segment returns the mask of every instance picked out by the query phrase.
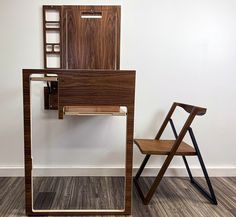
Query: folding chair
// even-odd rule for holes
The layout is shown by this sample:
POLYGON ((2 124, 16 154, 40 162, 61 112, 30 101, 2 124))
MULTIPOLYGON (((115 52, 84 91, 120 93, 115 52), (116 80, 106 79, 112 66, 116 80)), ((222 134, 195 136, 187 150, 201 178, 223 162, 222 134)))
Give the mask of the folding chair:
POLYGON ((182 156, 185 165, 191 182, 211 203, 217 205, 217 201, 205 166, 193 132, 192 128, 190 127, 196 115, 200 116, 206 114, 206 108, 199 107, 175 102, 172 106, 165 119, 161 127, 154 140, 146 139, 135 139, 134 141, 140 150, 142 154, 146 155, 134 179, 134 182, 138 192, 143 202, 146 206, 150 201, 157 188, 169 165, 174 156, 177 155, 182 156), (151 155, 167 155, 166 159, 153 183, 146 196, 144 195, 139 183, 139 178, 147 163, 151 155), (192 174, 186 159, 186 156, 197 156, 201 166, 205 178, 209 189, 209 193, 193 178, 192 174), (189 115, 183 127, 178 135, 175 128, 173 121, 171 118, 177 106, 183 108, 189 115), (169 121, 176 140, 159 140, 168 123, 169 121), (184 142, 183 139, 188 130, 193 144, 193 147, 184 142))

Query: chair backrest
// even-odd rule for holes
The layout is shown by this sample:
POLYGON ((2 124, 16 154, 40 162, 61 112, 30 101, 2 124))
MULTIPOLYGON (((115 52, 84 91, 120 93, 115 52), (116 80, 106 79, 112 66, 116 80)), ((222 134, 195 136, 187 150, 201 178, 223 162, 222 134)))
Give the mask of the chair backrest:
POLYGON ((160 139, 160 138, 166 127, 169 121, 172 121, 171 118, 176 108, 176 107, 180 107, 184 109, 189 115, 180 132, 178 136, 175 132, 176 139, 175 143, 172 148, 173 153, 175 153, 184 137, 186 133, 190 127, 195 117, 195 116, 199 115, 200 116, 204 115, 206 112, 206 108, 196 106, 182 103, 174 102, 171 107, 164 121, 155 138, 156 139, 160 139))
POLYGON ((196 115, 203 115, 205 114, 207 109, 205 108, 192 105, 180 103, 175 102, 172 104, 176 107, 178 106, 183 108, 186 112, 191 113, 193 110, 194 108, 197 112, 196 115))

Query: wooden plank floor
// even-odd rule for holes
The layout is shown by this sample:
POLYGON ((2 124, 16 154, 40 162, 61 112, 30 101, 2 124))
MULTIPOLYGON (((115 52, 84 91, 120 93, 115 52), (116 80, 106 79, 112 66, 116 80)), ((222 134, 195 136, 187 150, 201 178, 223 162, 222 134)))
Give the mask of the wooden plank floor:
MULTIPOLYGON (((236 216, 236 177, 232 178, 211 178, 218 201, 218 206, 212 205, 192 186, 187 178, 163 178, 158 190, 151 201, 150 205, 143 205, 134 188, 133 194, 133 217, 204 217, 232 217, 236 216)), ((115 208, 122 208, 122 202, 123 186, 124 178, 115 177, 57 177, 49 177, 45 178, 34 178, 34 206, 40 209, 45 208, 93 208, 100 206, 99 208, 106 208, 107 206, 115 208)), ((0 178, 0 217, 11 216, 25 216, 24 205, 24 178, 0 178)), ((144 189, 150 186, 154 178, 150 178, 141 178, 142 186, 144 189)), ((204 183, 203 178, 198 178, 199 182, 204 183)))

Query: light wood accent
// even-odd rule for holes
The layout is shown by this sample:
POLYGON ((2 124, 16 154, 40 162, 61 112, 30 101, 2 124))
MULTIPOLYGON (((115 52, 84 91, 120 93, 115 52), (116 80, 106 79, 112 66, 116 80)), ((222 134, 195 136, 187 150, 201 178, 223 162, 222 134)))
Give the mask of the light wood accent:
POLYGON ((52 81, 58 81, 58 77, 56 76, 52 77, 54 76, 51 76, 47 77, 30 77, 30 80, 33 81, 47 81, 45 82, 52 81))
MULTIPOLYGON (((138 139, 134 140, 135 143, 143 154, 152 154, 163 155, 167 155, 170 153, 173 146, 176 140, 160 140, 142 139, 138 139)), ((194 148, 186 143, 182 141, 180 144, 180 145, 175 154, 176 155, 196 155, 196 152, 194 148)))
POLYGON ((64 109, 64 115, 69 115, 88 116, 101 116, 105 115, 118 116, 125 116, 126 114, 127 113, 118 106, 80 106, 65 106, 64 109))

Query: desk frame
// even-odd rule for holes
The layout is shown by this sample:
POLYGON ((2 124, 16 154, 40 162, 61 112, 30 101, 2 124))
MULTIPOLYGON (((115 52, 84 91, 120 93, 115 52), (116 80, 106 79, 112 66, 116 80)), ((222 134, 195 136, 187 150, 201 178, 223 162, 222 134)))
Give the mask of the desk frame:
POLYGON ((134 116, 135 79, 135 71, 111 70, 67 70, 23 69, 23 91, 24 113, 24 135, 25 181, 25 200, 26 214, 29 215, 81 215, 131 215, 132 191, 132 177, 133 155, 133 138, 134 116), (125 200, 124 209, 120 210, 49 210, 34 210, 33 207, 32 184, 32 146, 31 142, 32 138, 31 121, 31 90, 30 86, 32 74, 44 75, 47 74, 58 74, 59 90, 59 119, 63 118, 62 110, 64 105, 93 106, 99 105, 110 106, 110 105, 123 106, 127 106, 126 137, 126 149, 125 172, 125 200), (79 85, 81 81, 83 85, 79 85))

